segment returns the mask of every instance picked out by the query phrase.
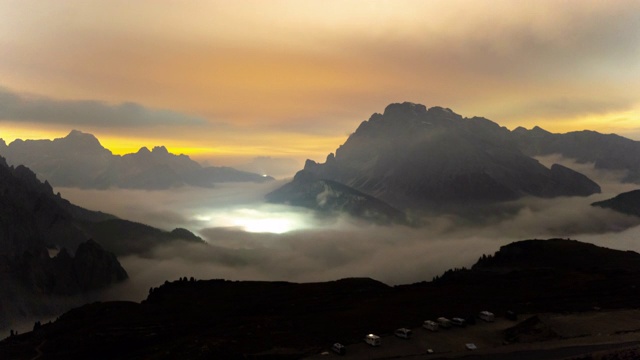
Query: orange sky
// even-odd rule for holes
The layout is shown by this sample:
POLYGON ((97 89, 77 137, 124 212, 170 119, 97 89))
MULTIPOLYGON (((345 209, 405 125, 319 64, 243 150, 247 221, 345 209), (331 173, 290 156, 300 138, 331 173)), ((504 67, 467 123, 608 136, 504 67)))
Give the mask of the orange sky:
POLYGON ((142 146, 166 145, 171 151, 186 153, 214 164, 232 165, 260 156, 323 160, 328 152, 334 151, 361 122, 390 103, 408 101, 447 107, 464 116, 484 116, 509 128, 538 125, 555 132, 589 129, 640 139, 640 1, 536 1, 529 4, 519 1, 229 1, 95 0, 61 1, 0 0, 0 137, 10 141, 16 138, 51 138, 65 136, 72 128, 95 134, 113 153, 131 152, 142 146))

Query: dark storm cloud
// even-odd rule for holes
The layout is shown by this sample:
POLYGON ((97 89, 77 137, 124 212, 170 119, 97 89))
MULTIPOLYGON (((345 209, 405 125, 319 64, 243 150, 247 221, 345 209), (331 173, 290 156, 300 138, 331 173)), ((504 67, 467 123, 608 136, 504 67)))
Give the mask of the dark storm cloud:
POLYGON ((167 126, 196 126, 205 124, 204 120, 193 116, 165 109, 153 109, 131 102, 116 104, 110 104, 105 102, 93 100, 61 100, 17 93, 0 86, 0 121, 27 122, 48 124, 81 125, 99 127, 147 127, 156 125, 167 126))

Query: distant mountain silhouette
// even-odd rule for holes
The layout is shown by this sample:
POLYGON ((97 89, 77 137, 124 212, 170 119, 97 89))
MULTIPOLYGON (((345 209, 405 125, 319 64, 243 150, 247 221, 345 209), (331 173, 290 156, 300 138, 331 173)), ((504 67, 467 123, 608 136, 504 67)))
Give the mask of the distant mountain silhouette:
POLYGON ((4 155, 10 164, 27 166, 34 170, 39 178, 48 180, 53 186, 91 188, 105 188, 114 187, 136 189, 164 189, 186 185, 204 187, 211 187, 220 182, 262 182, 272 180, 273 178, 226 167, 203 167, 185 155, 170 154, 164 146, 154 147, 151 151, 144 146, 136 153, 117 156, 105 149, 93 135, 74 130, 65 137, 52 140, 16 140, 7 146, 4 141, 0 141, 0 155, 4 155))
POLYGON ((640 142, 625 138, 615 134, 603 134, 589 130, 571 132, 563 134, 553 134, 537 126, 530 130, 521 127, 514 129, 513 133, 520 149, 526 154, 532 156, 557 154, 574 159, 581 163, 594 163, 595 168, 607 170, 623 170, 627 172, 624 181, 640 184, 640 142))
POLYGON ((421 104, 404 103, 388 105, 383 114, 375 114, 367 121, 362 122, 358 128, 336 152, 328 156, 325 163, 319 164, 309 160, 295 178, 307 181, 328 180, 343 184, 363 193, 377 198, 398 209, 415 208, 437 208, 441 206, 484 204, 517 199, 524 196, 532 196, 548 198, 559 196, 586 196, 600 192, 600 187, 585 176, 561 165, 555 165, 549 169, 522 152, 510 131, 484 118, 464 118, 448 109, 437 107, 428 109, 421 104))
POLYGON ((640 216, 640 190, 635 190, 633 191, 627 192, 620 194, 613 198, 606 200, 592 203, 592 207, 593 206, 612 209, 629 215, 640 216))

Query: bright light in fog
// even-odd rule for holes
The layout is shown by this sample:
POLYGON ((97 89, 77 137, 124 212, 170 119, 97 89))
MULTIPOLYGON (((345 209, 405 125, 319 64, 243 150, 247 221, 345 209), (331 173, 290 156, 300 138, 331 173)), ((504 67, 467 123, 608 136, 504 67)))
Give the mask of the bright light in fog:
POLYGON ((311 220, 305 212, 301 212, 299 208, 294 211, 289 207, 276 205, 263 205, 252 209, 242 208, 229 209, 225 210, 211 211, 194 215, 194 219, 207 223, 206 226, 219 227, 238 227, 247 232, 264 233, 273 233, 280 234, 295 230, 305 229, 311 227, 311 220))
POLYGON ((288 232, 295 228, 294 224, 290 220, 286 219, 270 218, 264 219, 237 219, 235 222, 237 226, 242 227, 246 231, 250 232, 263 233, 267 232, 272 233, 280 234, 288 232))

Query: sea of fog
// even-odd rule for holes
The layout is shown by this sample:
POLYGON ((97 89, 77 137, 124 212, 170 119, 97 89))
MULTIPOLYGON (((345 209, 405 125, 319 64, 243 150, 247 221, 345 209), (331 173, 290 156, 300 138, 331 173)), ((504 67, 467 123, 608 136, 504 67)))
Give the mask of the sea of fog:
POLYGON ((524 239, 569 238, 617 249, 640 251, 640 219, 595 207, 590 204, 640 187, 632 184, 622 184, 619 180, 623 174, 594 170, 592 164, 577 164, 558 157, 538 158, 545 165, 558 162, 584 173, 601 185, 603 192, 586 198, 523 199, 509 205, 515 210, 511 215, 498 217, 481 225, 464 222, 454 216, 441 216, 426 218, 424 227, 382 226, 367 224, 346 217, 320 218, 307 209, 264 203, 263 198, 266 193, 282 185, 285 181, 277 181, 267 184, 222 184, 212 189, 188 188, 160 191, 124 190, 85 190, 66 188, 55 189, 71 202, 93 210, 99 210, 166 230, 182 226, 201 236, 208 244, 177 243, 156 248, 148 257, 128 256, 119 259, 130 275, 129 281, 110 290, 107 298, 139 301, 145 298, 149 288, 184 276, 202 279, 221 278, 235 280, 281 280, 298 282, 325 281, 348 277, 370 277, 392 285, 428 280, 450 268, 470 266, 483 254, 492 254, 505 244, 524 239))

